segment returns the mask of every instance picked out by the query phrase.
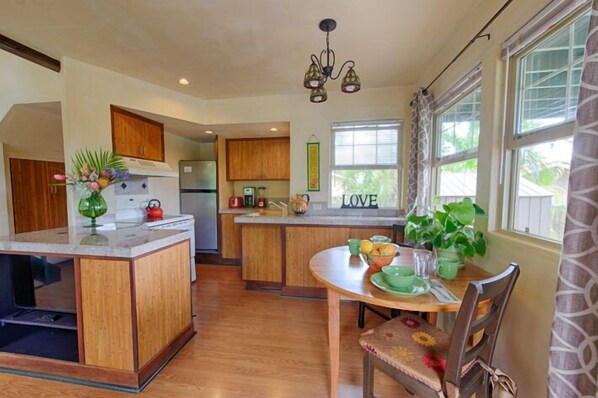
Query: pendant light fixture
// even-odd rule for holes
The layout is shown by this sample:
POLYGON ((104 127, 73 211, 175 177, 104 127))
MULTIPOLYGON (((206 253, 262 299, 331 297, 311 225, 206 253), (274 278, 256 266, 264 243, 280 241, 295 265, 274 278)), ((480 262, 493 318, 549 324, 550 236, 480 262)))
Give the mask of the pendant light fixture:
POLYGON ((327 93, 324 85, 328 79, 335 80, 340 76, 345 66, 348 66, 348 70, 342 81, 341 90, 346 93, 354 93, 360 90, 361 86, 359 76, 354 72, 355 62, 352 60, 348 60, 340 67, 336 76, 333 76, 333 71, 335 64, 335 52, 329 48, 329 32, 333 31, 336 27, 336 21, 332 19, 325 19, 320 22, 319 26, 320 30, 326 32, 326 49, 321 52, 319 57, 311 53, 311 63, 304 77, 304 87, 311 90, 310 97, 310 102, 319 103, 327 100, 327 93))

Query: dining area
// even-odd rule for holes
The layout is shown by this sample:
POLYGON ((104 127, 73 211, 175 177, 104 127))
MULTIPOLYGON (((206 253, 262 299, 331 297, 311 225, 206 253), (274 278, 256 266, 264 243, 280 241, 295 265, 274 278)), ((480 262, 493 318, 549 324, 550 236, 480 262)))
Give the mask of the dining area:
MULTIPOLYGON (((467 397, 475 393, 485 396, 490 393, 494 371, 491 367, 494 348, 503 313, 520 271, 518 264, 507 264, 503 272, 496 276, 468 261, 454 276, 438 273, 436 254, 429 251, 387 242, 397 247, 389 264, 381 267, 374 263, 368 264, 362 252, 353 255, 348 245, 329 248, 318 253, 311 258, 309 265, 313 277, 327 288, 328 336, 330 363, 330 398, 339 396, 339 376, 342 365, 340 358, 340 306, 347 301, 358 301, 361 309, 368 308, 389 320, 362 334, 359 342, 364 350, 363 377, 363 398, 373 397, 374 368, 378 368, 401 384, 410 392, 422 397, 455 396, 467 397), (401 288, 389 285, 389 269, 412 270, 411 282, 401 288), (452 335, 437 327, 438 315, 444 313, 457 313, 452 335), (414 255, 420 255, 422 251, 431 254, 424 275, 415 276, 416 261, 414 255)), ((516 394, 516 386, 511 378, 501 377, 505 389, 516 394)))

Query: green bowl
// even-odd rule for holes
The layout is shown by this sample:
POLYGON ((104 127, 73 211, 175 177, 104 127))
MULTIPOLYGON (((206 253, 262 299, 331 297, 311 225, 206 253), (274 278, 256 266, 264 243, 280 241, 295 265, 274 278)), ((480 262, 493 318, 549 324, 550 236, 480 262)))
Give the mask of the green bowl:
POLYGON ((382 267, 382 271, 385 279, 388 284, 393 287, 403 290, 407 290, 412 288, 416 277, 415 272, 413 268, 407 266, 395 265, 390 265, 382 267))

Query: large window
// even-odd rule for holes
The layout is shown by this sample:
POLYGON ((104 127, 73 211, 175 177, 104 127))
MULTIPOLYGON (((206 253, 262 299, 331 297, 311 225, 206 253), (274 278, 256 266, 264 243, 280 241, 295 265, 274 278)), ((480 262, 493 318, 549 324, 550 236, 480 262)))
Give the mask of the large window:
POLYGON ((510 169, 510 189, 507 225, 509 229, 557 241, 562 240, 566 211, 567 186, 572 150, 572 137, 578 97, 585 42, 589 21, 589 12, 568 19, 556 30, 551 31, 531 44, 515 53, 508 62, 513 77, 506 101, 511 104, 508 133, 506 139, 508 165, 510 169))
POLYGON ((399 204, 400 185, 399 180, 401 165, 400 152, 400 138, 402 134, 402 120, 384 120, 378 121, 343 123, 336 123, 332 125, 331 188, 331 207, 337 208, 342 205, 342 196, 376 194, 378 206, 382 208, 397 208, 399 204))
POLYGON ((439 98, 441 102, 443 97, 452 97, 444 106, 440 106, 435 119, 435 155, 433 159, 434 173, 434 190, 433 195, 439 199, 440 204, 461 200, 466 196, 475 201, 477 176, 477 155, 480 127, 480 103, 481 91, 480 84, 481 70, 476 70, 464 79, 468 84, 459 83, 456 86, 461 88, 461 92, 453 98, 454 91, 451 89, 446 95, 439 98))

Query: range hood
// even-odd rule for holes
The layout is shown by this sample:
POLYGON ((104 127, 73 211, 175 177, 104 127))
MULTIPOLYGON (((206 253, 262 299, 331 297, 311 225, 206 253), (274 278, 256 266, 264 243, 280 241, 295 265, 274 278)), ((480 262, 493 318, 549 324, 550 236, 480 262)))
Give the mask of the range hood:
POLYGON ((173 170, 167 163, 135 158, 122 157, 124 164, 128 169, 130 175, 134 175, 154 177, 178 177, 178 171, 173 170))

